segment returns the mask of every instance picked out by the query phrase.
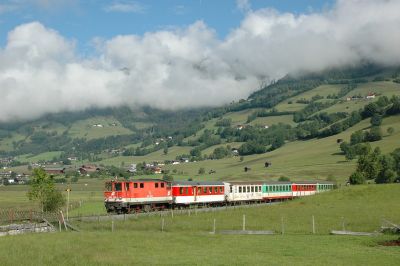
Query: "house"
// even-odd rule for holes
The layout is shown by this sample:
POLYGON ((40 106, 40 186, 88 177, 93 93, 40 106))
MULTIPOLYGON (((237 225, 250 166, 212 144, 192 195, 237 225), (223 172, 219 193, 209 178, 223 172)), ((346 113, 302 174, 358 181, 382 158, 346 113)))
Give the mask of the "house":
POLYGON ((376 95, 375 93, 370 93, 372 92, 368 93, 368 96, 367 94, 366 99, 375 99, 376 95))
POLYGON ((235 148, 233 148, 231 149, 232 155, 237 156, 239 155, 239 150, 235 148))
POLYGON ((172 165, 177 165, 181 163, 178 161, 172 161, 172 165))
POLYGON ((45 172, 49 174, 54 175, 64 174, 66 168, 62 166, 45 166, 44 171, 45 169, 45 172))
POLYGON ((189 162, 189 158, 182 158, 181 157, 180 162, 184 163, 188 163, 189 162))
POLYGON ((243 125, 237 125, 236 129, 239 130, 241 130, 245 128, 247 126, 243 125))
POLYGON ((151 169, 153 173, 157 174, 161 174, 162 173, 162 169, 159 167, 152 167, 151 169))
POLYGON ((89 175, 87 174, 94 173, 100 171, 100 168, 95 165, 82 165, 79 169, 80 174, 85 175, 89 175))
POLYGON ((133 164, 130 165, 127 171, 131 173, 135 173, 137 170, 137 165, 133 163, 133 164))
POLYGON ((270 127, 268 125, 264 125, 264 129, 268 129, 270 127))

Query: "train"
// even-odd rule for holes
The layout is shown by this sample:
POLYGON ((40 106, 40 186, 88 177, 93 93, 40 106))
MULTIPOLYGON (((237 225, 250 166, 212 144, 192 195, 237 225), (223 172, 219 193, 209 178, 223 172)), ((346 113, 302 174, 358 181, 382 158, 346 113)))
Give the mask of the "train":
POLYGON ((104 194, 105 202, 105 206, 108 213, 117 213, 148 212, 158 210, 193 207, 209 207, 242 204, 268 202, 289 199, 312 195, 330 190, 334 188, 335 184, 327 181, 298 181, 294 182, 248 181, 169 181, 161 179, 138 179, 127 181, 113 180, 105 183, 105 189, 104 194))

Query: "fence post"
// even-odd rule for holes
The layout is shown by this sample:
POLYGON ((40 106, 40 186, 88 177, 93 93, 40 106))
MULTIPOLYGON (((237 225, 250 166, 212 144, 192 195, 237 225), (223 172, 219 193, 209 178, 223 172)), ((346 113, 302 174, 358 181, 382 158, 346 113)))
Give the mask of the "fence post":
POLYGON ((112 222, 111 227, 111 231, 114 232, 114 218, 112 215, 112 222))
POLYGON ((346 231, 345 228, 345 221, 343 216, 342 219, 342 230, 345 231, 346 231))
POLYGON ((246 218, 244 213, 243 216, 243 226, 242 230, 245 231, 246 229, 245 230, 246 224, 246 218))
POLYGON ((284 228, 284 219, 282 215, 281 220, 281 232, 283 236, 285 231, 284 228))
POLYGON ((216 232, 216 220, 214 217, 213 230, 214 235, 216 232))
POLYGON ((314 235, 315 233, 315 222, 314 215, 312 215, 312 231, 314 235))
POLYGON ((163 233, 164 229, 164 224, 165 222, 163 217, 162 219, 161 230, 163 233))

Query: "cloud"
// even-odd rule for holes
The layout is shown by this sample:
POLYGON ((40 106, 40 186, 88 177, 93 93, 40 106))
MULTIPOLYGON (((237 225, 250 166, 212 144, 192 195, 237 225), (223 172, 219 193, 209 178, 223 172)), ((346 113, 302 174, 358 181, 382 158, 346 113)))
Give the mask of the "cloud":
POLYGON ((48 11, 53 11, 68 7, 77 7, 79 4, 79 0, 5 0, 4 3, 0 3, 0 14, 5 13, 9 13, 24 9, 29 10, 33 8, 48 11))
POLYGON ((200 20, 185 28, 166 29, 139 35, 122 35, 107 39, 94 39, 96 55, 86 58, 76 52, 75 42, 66 38, 56 31, 36 22, 21 25, 9 32, 6 45, 0 49, 0 93, 2 97, 0 108, 0 121, 10 121, 36 118, 46 113, 80 110, 92 107, 105 107, 125 105, 134 107, 146 105, 166 109, 174 109, 207 106, 215 106, 246 97, 264 82, 279 78, 288 73, 300 73, 323 70, 327 68, 354 65, 366 60, 371 62, 389 66, 400 64, 400 19, 397 12, 400 8, 400 1, 347 0, 337 2, 331 9, 318 13, 299 14, 283 13, 270 9, 253 10, 248 12, 238 28, 234 29, 225 39, 219 39, 214 30, 200 20))
POLYGON ((246 13, 250 11, 251 11, 251 5, 249 0, 236 0, 236 4, 237 8, 238 9, 242 12, 246 13))
POLYGON ((144 12, 146 8, 141 3, 133 1, 117 1, 103 8, 107 12, 114 12, 133 13, 144 13, 144 12))

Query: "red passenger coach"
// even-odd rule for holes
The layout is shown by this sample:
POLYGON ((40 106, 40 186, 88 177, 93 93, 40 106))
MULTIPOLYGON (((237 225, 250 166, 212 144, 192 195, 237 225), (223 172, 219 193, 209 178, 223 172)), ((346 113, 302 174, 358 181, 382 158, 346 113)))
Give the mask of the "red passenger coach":
POLYGON ((178 181, 172 183, 172 189, 173 201, 175 205, 203 205, 217 205, 221 204, 225 201, 224 184, 223 182, 205 182, 183 181, 178 181))
POLYGON ((310 182, 304 181, 302 182, 293 182, 292 185, 293 196, 295 197, 306 196, 316 194, 317 189, 317 185, 316 182, 310 182))
POLYGON ((106 191, 104 192, 105 200, 105 205, 107 212, 128 213, 132 211, 142 211, 140 210, 148 211, 156 209, 162 209, 169 206, 172 202, 171 183, 158 179, 138 179, 140 180, 126 181, 112 181, 106 183, 106 191))

